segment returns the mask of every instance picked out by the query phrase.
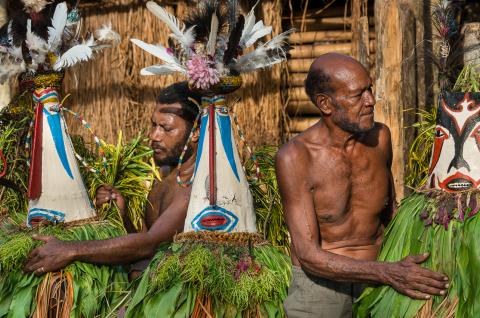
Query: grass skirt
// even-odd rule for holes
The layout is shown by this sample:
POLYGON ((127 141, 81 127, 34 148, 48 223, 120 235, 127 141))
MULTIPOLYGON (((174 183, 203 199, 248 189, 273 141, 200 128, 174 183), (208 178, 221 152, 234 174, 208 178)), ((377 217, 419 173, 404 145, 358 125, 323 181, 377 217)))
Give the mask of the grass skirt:
POLYGON ((429 252, 430 256, 422 266, 448 275, 450 287, 446 296, 434 296, 429 301, 419 300, 414 300, 397 292, 392 288, 388 286, 367 289, 355 305, 355 310, 357 317, 401 317, 405 318, 418 317, 454 317, 461 318, 480 317, 480 249, 480 220, 478 215, 480 195, 479 191, 453 194, 437 191, 430 191, 426 193, 415 193, 402 201, 398 213, 386 230, 384 242, 378 260, 388 262, 398 261, 409 255, 414 255, 429 252))
POLYGON ((218 318, 241 317, 284 317, 283 301, 286 297, 291 274, 291 266, 289 258, 274 247, 262 240, 258 234, 245 233, 191 232, 177 235, 174 243, 162 246, 141 278, 137 289, 128 307, 126 317, 161 317, 166 318, 195 317, 214 317, 218 318))
POLYGON ((60 272, 46 274, 38 277, 33 274, 27 274, 22 271, 23 264, 29 252, 40 243, 31 238, 32 234, 53 235, 62 240, 95 240, 112 238, 123 234, 122 230, 106 222, 100 222, 89 224, 74 226, 57 225, 34 230, 19 227, 4 220, 0 222, 0 318, 7 317, 23 318, 32 317, 36 318, 53 317, 107 317, 115 312, 127 295, 128 279, 126 272, 120 266, 102 266, 77 262, 72 263, 60 272))

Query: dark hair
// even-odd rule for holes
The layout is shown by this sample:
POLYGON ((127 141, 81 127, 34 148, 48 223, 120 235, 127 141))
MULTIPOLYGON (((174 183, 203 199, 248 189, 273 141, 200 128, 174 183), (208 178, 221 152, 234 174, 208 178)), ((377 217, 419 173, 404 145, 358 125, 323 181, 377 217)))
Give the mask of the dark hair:
POLYGON ((160 91, 157 97, 157 103, 166 104, 171 104, 178 103, 182 106, 181 110, 175 109, 168 109, 161 110, 165 112, 170 112, 175 114, 185 120, 193 126, 195 120, 199 112, 199 109, 197 105, 188 98, 190 98, 195 100, 199 105, 201 102, 201 95, 189 89, 188 82, 184 81, 175 83, 165 88, 160 91))
POLYGON ((306 93, 312 102, 316 105, 316 95, 323 93, 332 93, 333 91, 330 85, 330 77, 326 73, 319 69, 314 70, 310 70, 305 81, 305 89, 306 93))

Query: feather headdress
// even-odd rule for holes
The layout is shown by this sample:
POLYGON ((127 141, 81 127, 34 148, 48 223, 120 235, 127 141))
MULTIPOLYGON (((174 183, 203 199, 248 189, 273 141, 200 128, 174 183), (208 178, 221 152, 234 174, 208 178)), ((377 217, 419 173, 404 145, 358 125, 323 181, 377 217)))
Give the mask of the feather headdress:
POLYGON ((146 67, 141 71, 141 75, 164 75, 179 72, 187 76, 191 86, 198 89, 205 90, 219 82, 222 77, 236 75, 272 66, 285 60, 288 47, 286 39, 293 30, 282 33, 265 43, 261 43, 251 52, 244 55, 243 50, 253 46, 262 38, 272 33, 272 27, 264 25, 263 21, 256 21, 255 12, 255 5, 246 17, 239 14, 238 0, 219 1, 215 0, 207 0, 201 2, 196 10, 183 22, 152 1, 147 2, 147 9, 167 25, 171 32, 170 37, 177 43, 171 43, 170 47, 148 44, 137 39, 131 39, 132 43, 161 60, 163 64, 146 67))
POLYGON ((87 40, 80 43, 78 38, 81 24, 80 15, 75 7, 69 10, 67 2, 22 0, 23 7, 13 14, 11 19, 5 26, 0 29, 0 83, 5 82, 9 78, 17 75, 22 72, 28 71, 34 73, 38 71, 58 71, 87 60, 91 58, 95 52, 119 42, 121 37, 111 29, 111 25, 106 25, 92 34, 87 40))

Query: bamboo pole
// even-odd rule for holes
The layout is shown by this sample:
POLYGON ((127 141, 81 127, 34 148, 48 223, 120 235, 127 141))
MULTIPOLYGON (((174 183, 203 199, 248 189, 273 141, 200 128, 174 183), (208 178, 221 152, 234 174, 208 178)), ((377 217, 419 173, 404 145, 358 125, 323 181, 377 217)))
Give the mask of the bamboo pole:
POLYGON ((348 31, 340 31, 337 30, 333 31, 318 31, 300 32, 292 33, 289 39, 290 43, 310 43, 322 41, 332 41, 351 40, 352 36, 352 33, 348 31))
POLYGON ((291 73, 289 76, 288 81, 288 85, 291 87, 302 87, 304 86, 304 82, 306 78, 308 73, 291 73))
MULTIPOLYGON (((348 17, 328 17, 324 18, 307 18, 303 21, 304 25, 308 31, 332 30, 340 30, 345 27, 349 27, 351 23, 351 19, 348 17)), ((300 30, 302 23, 302 19, 298 20, 294 20, 292 26, 296 29, 300 30)))
MULTIPOLYGON (((315 58, 323 54, 331 52, 341 53, 343 54, 352 55, 353 48, 351 42, 346 43, 327 44, 307 45, 295 45, 289 52, 291 59, 311 58, 315 58)), ((369 46, 369 53, 375 53, 376 49, 375 41, 370 41, 369 46)))
POLYGON ((310 100, 305 91, 303 87, 294 87, 288 89, 288 95, 290 99, 290 100, 295 101, 310 101, 310 100))
POLYGON ((290 123, 290 132, 293 133, 299 133, 304 131, 312 126, 318 122, 321 118, 322 117, 302 117, 300 118, 293 118, 290 123))
POLYGON ((290 60, 287 62, 288 70, 293 73, 306 73, 308 72, 310 67, 314 60, 315 59, 311 58, 309 59, 294 59, 290 60))
MULTIPOLYGON (((0 110, 7 105, 10 101, 10 91, 9 84, 8 82, 0 86, 0 110)), ((6 0, 0 0, 0 26, 3 26, 7 21, 6 4, 6 0)))
POLYGON ((291 50, 289 52, 292 59, 307 58, 313 58, 326 53, 330 52, 334 52, 346 54, 351 54, 352 47, 350 43, 340 43, 336 44, 314 45, 308 45, 296 46, 291 50))
MULTIPOLYGON (((293 44, 310 43, 318 42, 339 41, 351 41, 353 35, 351 31, 340 31, 336 30, 334 31, 318 31, 298 32, 291 34, 290 39, 289 37, 289 42, 293 44)), ((375 38, 375 34, 372 32, 369 33, 369 38, 375 38)))
POLYGON ((298 101, 294 100, 296 101, 290 101, 287 105, 286 109, 287 113, 291 116, 302 116, 317 115, 321 115, 320 111, 312 102, 308 101, 298 101))

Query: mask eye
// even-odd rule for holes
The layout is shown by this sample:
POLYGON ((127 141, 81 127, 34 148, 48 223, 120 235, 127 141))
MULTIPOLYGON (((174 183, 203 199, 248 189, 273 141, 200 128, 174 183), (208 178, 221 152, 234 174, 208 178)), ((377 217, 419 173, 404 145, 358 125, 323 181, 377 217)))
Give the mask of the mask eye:
POLYGON ((437 127, 435 133, 435 138, 438 139, 447 139, 449 136, 447 132, 440 127, 437 127))

